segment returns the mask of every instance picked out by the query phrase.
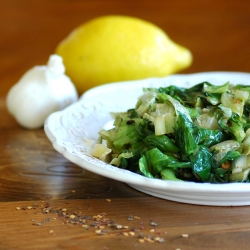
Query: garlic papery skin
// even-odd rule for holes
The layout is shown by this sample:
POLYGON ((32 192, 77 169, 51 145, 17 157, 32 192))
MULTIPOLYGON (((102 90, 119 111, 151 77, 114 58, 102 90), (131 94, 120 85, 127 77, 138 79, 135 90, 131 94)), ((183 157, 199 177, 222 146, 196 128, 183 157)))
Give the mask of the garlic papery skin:
POLYGON ((76 89, 70 78, 65 75, 65 69, 62 58, 57 55, 51 55, 46 66, 36 66, 26 72, 21 78, 10 90, 7 95, 6 105, 9 112, 16 120, 20 125, 28 129, 34 129, 41 128, 44 124, 46 117, 52 113, 63 109, 78 100, 78 94, 76 89))

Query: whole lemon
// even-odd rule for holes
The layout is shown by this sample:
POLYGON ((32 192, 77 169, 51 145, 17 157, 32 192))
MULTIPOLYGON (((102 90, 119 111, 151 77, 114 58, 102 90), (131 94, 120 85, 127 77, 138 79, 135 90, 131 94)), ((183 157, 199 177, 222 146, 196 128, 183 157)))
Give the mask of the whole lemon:
POLYGON ((192 60, 192 56, 189 50, 173 42, 162 29, 151 23, 137 18, 126 16, 101 16, 81 25, 71 32, 56 48, 56 53, 62 57, 66 70, 66 74, 70 77, 79 93, 80 94, 90 88, 101 84, 119 81, 140 79, 150 77, 159 77, 171 74, 190 66, 192 60))

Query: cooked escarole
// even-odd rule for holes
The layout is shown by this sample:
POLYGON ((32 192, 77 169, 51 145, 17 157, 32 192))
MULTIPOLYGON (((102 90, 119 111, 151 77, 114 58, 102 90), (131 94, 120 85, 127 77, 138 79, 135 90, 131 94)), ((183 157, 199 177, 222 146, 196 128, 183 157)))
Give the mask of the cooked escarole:
POLYGON ((249 182, 250 170, 250 86, 240 85, 233 85, 228 82, 221 85, 214 85, 208 82, 201 82, 190 88, 183 88, 172 85, 167 87, 155 88, 145 88, 143 95, 139 97, 136 106, 123 113, 115 114, 114 128, 107 130, 101 130, 99 133, 101 140, 105 141, 105 147, 109 150, 107 154, 111 164, 151 178, 160 178, 165 180, 206 182, 215 183, 240 182, 249 182))

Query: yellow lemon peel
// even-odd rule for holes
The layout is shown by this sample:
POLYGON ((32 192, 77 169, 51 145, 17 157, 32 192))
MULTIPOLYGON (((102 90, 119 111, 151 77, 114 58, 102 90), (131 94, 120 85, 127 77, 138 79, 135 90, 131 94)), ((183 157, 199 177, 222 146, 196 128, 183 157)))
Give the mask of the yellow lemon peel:
POLYGON ((80 95, 88 89, 101 84, 120 81, 141 79, 151 77, 160 77, 175 73, 190 66, 192 62, 192 56, 190 51, 184 47, 179 45, 172 41, 164 31, 152 23, 137 18, 126 16, 101 16, 83 24, 73 30, 65 39, 60 42, 56 48, 56 53, 62 57, 66 69, 66 73, 71 79, 75 85, 80 95))

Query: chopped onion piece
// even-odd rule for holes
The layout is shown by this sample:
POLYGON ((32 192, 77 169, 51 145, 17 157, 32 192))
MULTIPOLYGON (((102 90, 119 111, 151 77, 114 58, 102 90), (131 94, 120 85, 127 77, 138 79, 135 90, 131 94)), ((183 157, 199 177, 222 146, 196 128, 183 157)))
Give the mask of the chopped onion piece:
POLYGON ((112 150, 108 148, 103 144, 95 144, 92 151, 92 155, 103 161, 108 162, 108 156, 111 152, 112 150))

